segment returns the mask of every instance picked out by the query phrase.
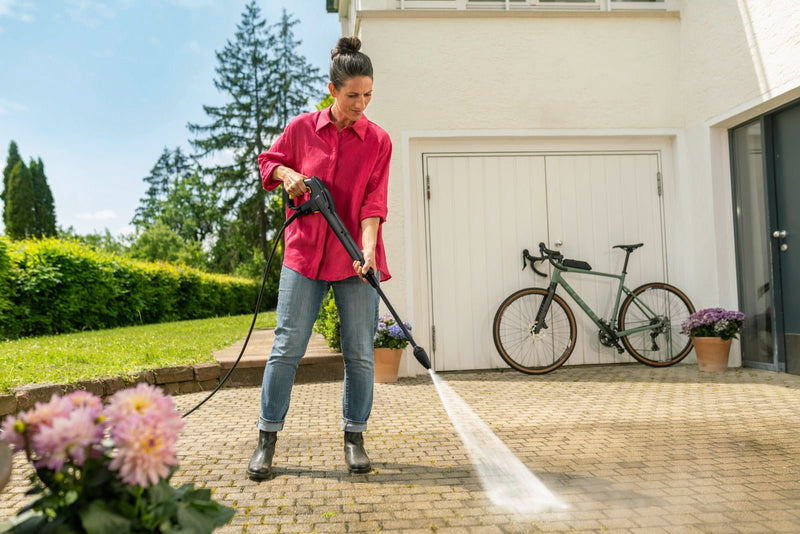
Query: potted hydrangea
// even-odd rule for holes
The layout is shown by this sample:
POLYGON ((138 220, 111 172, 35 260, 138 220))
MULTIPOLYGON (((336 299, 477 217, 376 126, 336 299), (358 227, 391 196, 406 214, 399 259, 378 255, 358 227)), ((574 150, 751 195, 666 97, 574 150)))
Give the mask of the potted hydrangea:
POLYGON ((682 332, 691 337, 693 342, 698 362, 699 369, 703 371, 723 371, 727 369, 728 358, 732 339, 735 339, 742 330, 745 316, 742 312, 725 310, 721 308, 709 308, 700 310, 690 315, 682 324, 682 332))
POLYGON ((114 394, 105 406, 99 397, 84 391, 77 391, 64 396, 54 395, 48 403, 38 403, 28 411, 7 417, 2 425, 2 439, 16 451, 24 452, 36 470, 31 476, 33 488, 28 492, 38 497, 9 521, 0 523, 0 530, 21 533, 65 532, 74 533, 183 532, 210 533, 230 520, 235 510, 212 501, 209 489, 194 489, 193 483, 174 488, 168 482, 178 465, 176 445, 184 424, 171 398, 154 386, 141 384, 114 394))
MULTIPOLYGON (((374 340, 375 382, 397 382, 399 365, 403 350, 408 344, 408 340, 401 328, 390 314, 386 314, 379 319, 378 327, 374 340)), ((405 321, 404 326, 411 332, 411 325, 405 321)))

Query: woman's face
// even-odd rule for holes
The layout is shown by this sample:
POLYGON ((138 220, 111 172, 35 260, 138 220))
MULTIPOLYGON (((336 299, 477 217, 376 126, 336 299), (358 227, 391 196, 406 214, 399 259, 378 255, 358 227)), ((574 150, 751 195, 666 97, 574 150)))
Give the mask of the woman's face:
POLYGON ((371 99, 373 82, 372 78, 365 76, 357 76, 346 80, 342 86, 337 90, 330 82, 329 87, 330 93, 335 100, 334 107, 334 115, 336 120, 344 122, 345 127, 352 124, 360 119, 371 99))

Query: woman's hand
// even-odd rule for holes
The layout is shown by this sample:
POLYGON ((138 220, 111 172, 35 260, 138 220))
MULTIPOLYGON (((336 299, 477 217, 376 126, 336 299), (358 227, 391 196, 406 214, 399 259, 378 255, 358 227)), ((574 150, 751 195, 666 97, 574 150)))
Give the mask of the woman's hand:
POLYGON ((370 252, 363 250, 362 251, 365 261, 363 267, 360 261, 353 261, 353 267, 355 272, 365 283, 369 283, 365 276, 369 271, 371 269, 376 272, 377 272, 375 260, 375 256, 374 249, 370 252))
POLYGON ((292 198, 301 196, 307 192, 307 188, 304 181, 307 177, 297 172, 290 168, 283 166, 279 166, 273 171, 272 178, 278 181, 283 182, 283 186, 286 191, 292 198))
POLYGON ((375 217, 370 217, 361 221, 362 241, 364 261, 363 265, 358 261, 353 261, 353 267, 356 273, 364 282, 368 282, 364 276, 372 269, 377 273, 375 254, 377 240, 377 236, 379 224, 379 218, 375 217))

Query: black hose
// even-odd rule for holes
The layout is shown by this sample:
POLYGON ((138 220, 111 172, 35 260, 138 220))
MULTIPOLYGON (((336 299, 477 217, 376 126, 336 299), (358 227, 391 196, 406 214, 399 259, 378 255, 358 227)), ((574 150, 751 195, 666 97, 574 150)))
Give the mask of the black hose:
POLYGON ((243 356, 254 328, 260 308, 271 264, 280 239, 286 228, 299 214, 295 214, 287 219, 281 228, 274 241, 272 249, 265 268, 263 272, 261 288, 258 295, 252 321, 249 330, 237 359, 217 386, 200 402, 188 411, 182 414, 182 418, 185 418, 196 410, 217 393, 218 390, 224 385, 238 365, 243 356))

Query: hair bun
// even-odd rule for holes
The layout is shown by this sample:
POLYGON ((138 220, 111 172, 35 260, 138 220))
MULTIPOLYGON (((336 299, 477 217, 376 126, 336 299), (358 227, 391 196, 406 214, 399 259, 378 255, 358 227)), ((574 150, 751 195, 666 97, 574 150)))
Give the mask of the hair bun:
POLYGON ((361 47, 361 43, 360 39, 354 36, 348 37, 341 37, 334 48, 331 53, 331 59, 332 59, 339 55, 346 54, 353 54, 358 53, 361 47))

